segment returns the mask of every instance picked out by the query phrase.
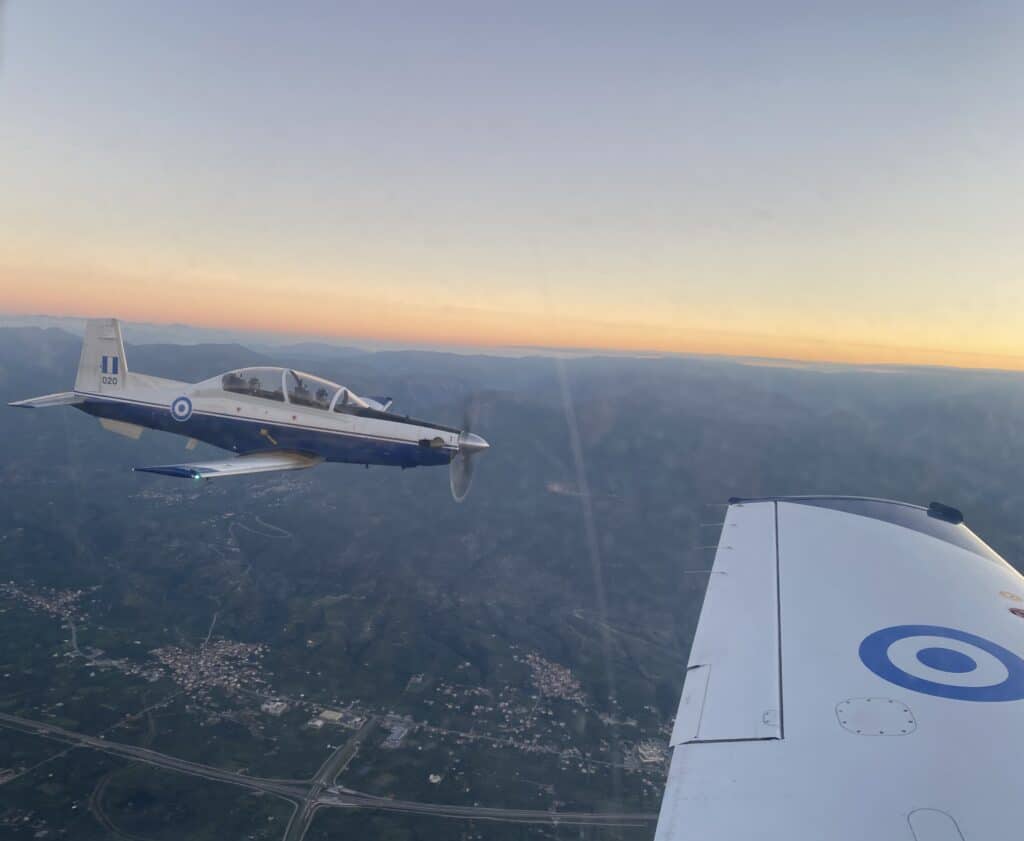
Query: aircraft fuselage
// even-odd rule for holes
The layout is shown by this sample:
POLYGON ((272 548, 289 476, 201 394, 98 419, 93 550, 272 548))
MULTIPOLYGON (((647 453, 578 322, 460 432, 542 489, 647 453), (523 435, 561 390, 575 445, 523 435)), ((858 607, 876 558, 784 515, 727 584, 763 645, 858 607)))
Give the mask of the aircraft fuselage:
POLYGON ((448 464, 458 450, 459 431, 453 428, 370 409, 354 409, 349 413, 332 412, 283 402, 277 403, 245 395, 204 396, 201 389, 181 383, 172 389, 151 389, 151 395, 136 389, 132 395, 79 394, 86 399, 75 407, 96 417, 184 436, 242 455, 250 453, 282 449, 314 454, 326 461, 411 467, 448 464), (179 418, 172 409, 176 400, 187 399, 190 406, 187 417, 179 418))

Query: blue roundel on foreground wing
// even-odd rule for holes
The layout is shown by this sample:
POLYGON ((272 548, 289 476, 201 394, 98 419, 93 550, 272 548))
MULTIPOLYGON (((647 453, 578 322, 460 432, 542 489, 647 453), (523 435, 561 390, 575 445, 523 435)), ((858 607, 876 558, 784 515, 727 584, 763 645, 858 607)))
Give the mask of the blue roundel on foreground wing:
POLYGON ((881 678, 912 691, 955 700, 987 702, 1024 700, 1024 659, 1005 648, 982 637, 952 628, 926 625, 902 625, 882 629, 867 636, 860 645, 859 656, 865 666, 881 678))
POLYGON ((171 404, 170 410, 173 418, 177 421, 183 422, 189 419, 192 413, 192 404, 188 397, 180 396, 174 400, 171 404))
POLYGON ((950 673, 966 673, 977 669, 977 661, 962 652, 942 647, 931 647, 922 649, 916 655, 919 662, 931 668, 950 673))

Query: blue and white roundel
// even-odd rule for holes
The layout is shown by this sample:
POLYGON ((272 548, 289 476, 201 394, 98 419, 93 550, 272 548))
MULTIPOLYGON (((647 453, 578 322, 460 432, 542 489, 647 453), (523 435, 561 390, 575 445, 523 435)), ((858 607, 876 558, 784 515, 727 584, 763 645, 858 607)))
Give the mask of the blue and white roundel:
POLYGON ((189 398, 184 396, 180 396, 173 401, 170 408, 172 417, 177 421, 182 422, 186 421, 191 417, 192 411, 192 404, 189 398))
POLYGON ((1024 700, 1024 659, 999 645, 976 635, 947 627, 924 625, 900 625, 876 631, 863 640, 859 649, 859 656, 865 666, 881 678, 906 689, 935 696, 958 700, 987 702, 1024 700))

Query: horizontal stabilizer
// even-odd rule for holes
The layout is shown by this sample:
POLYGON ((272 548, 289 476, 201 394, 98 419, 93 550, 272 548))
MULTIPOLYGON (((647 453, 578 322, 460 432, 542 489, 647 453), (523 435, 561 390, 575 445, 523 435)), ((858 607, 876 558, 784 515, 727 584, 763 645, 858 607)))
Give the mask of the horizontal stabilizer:
POLYGON ((233 458, 194 463, 141 467, 133 468, 137 472, 146 472, 182 478, 199 479, 212 479, 225 477, 276 471, 293 470, 312 467, 322 462, 322 458, 296 452, 279 450, 244 455, 233 458))
POLYGON ((55 406, 72 405, 78 404, 84 402, 84 398, 74 392, 61 392, 9 403, 8 405, 15 407, 30 408, 43 408, 55 406))

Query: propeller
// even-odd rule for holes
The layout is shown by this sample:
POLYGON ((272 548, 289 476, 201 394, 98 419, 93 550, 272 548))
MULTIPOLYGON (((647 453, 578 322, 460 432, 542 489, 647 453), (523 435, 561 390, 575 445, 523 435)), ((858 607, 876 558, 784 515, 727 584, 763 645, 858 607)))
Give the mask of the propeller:
POLYGON ((488 442, 480 436, 471 431, 475 406, 468 399, 464 408, 463 423, 463 428, 459 435, 458 451, 450 463, 450 485, 453 498, 458 502, 463 501, 468 493, 473 477, 475 456, 489 448, 488 442))

